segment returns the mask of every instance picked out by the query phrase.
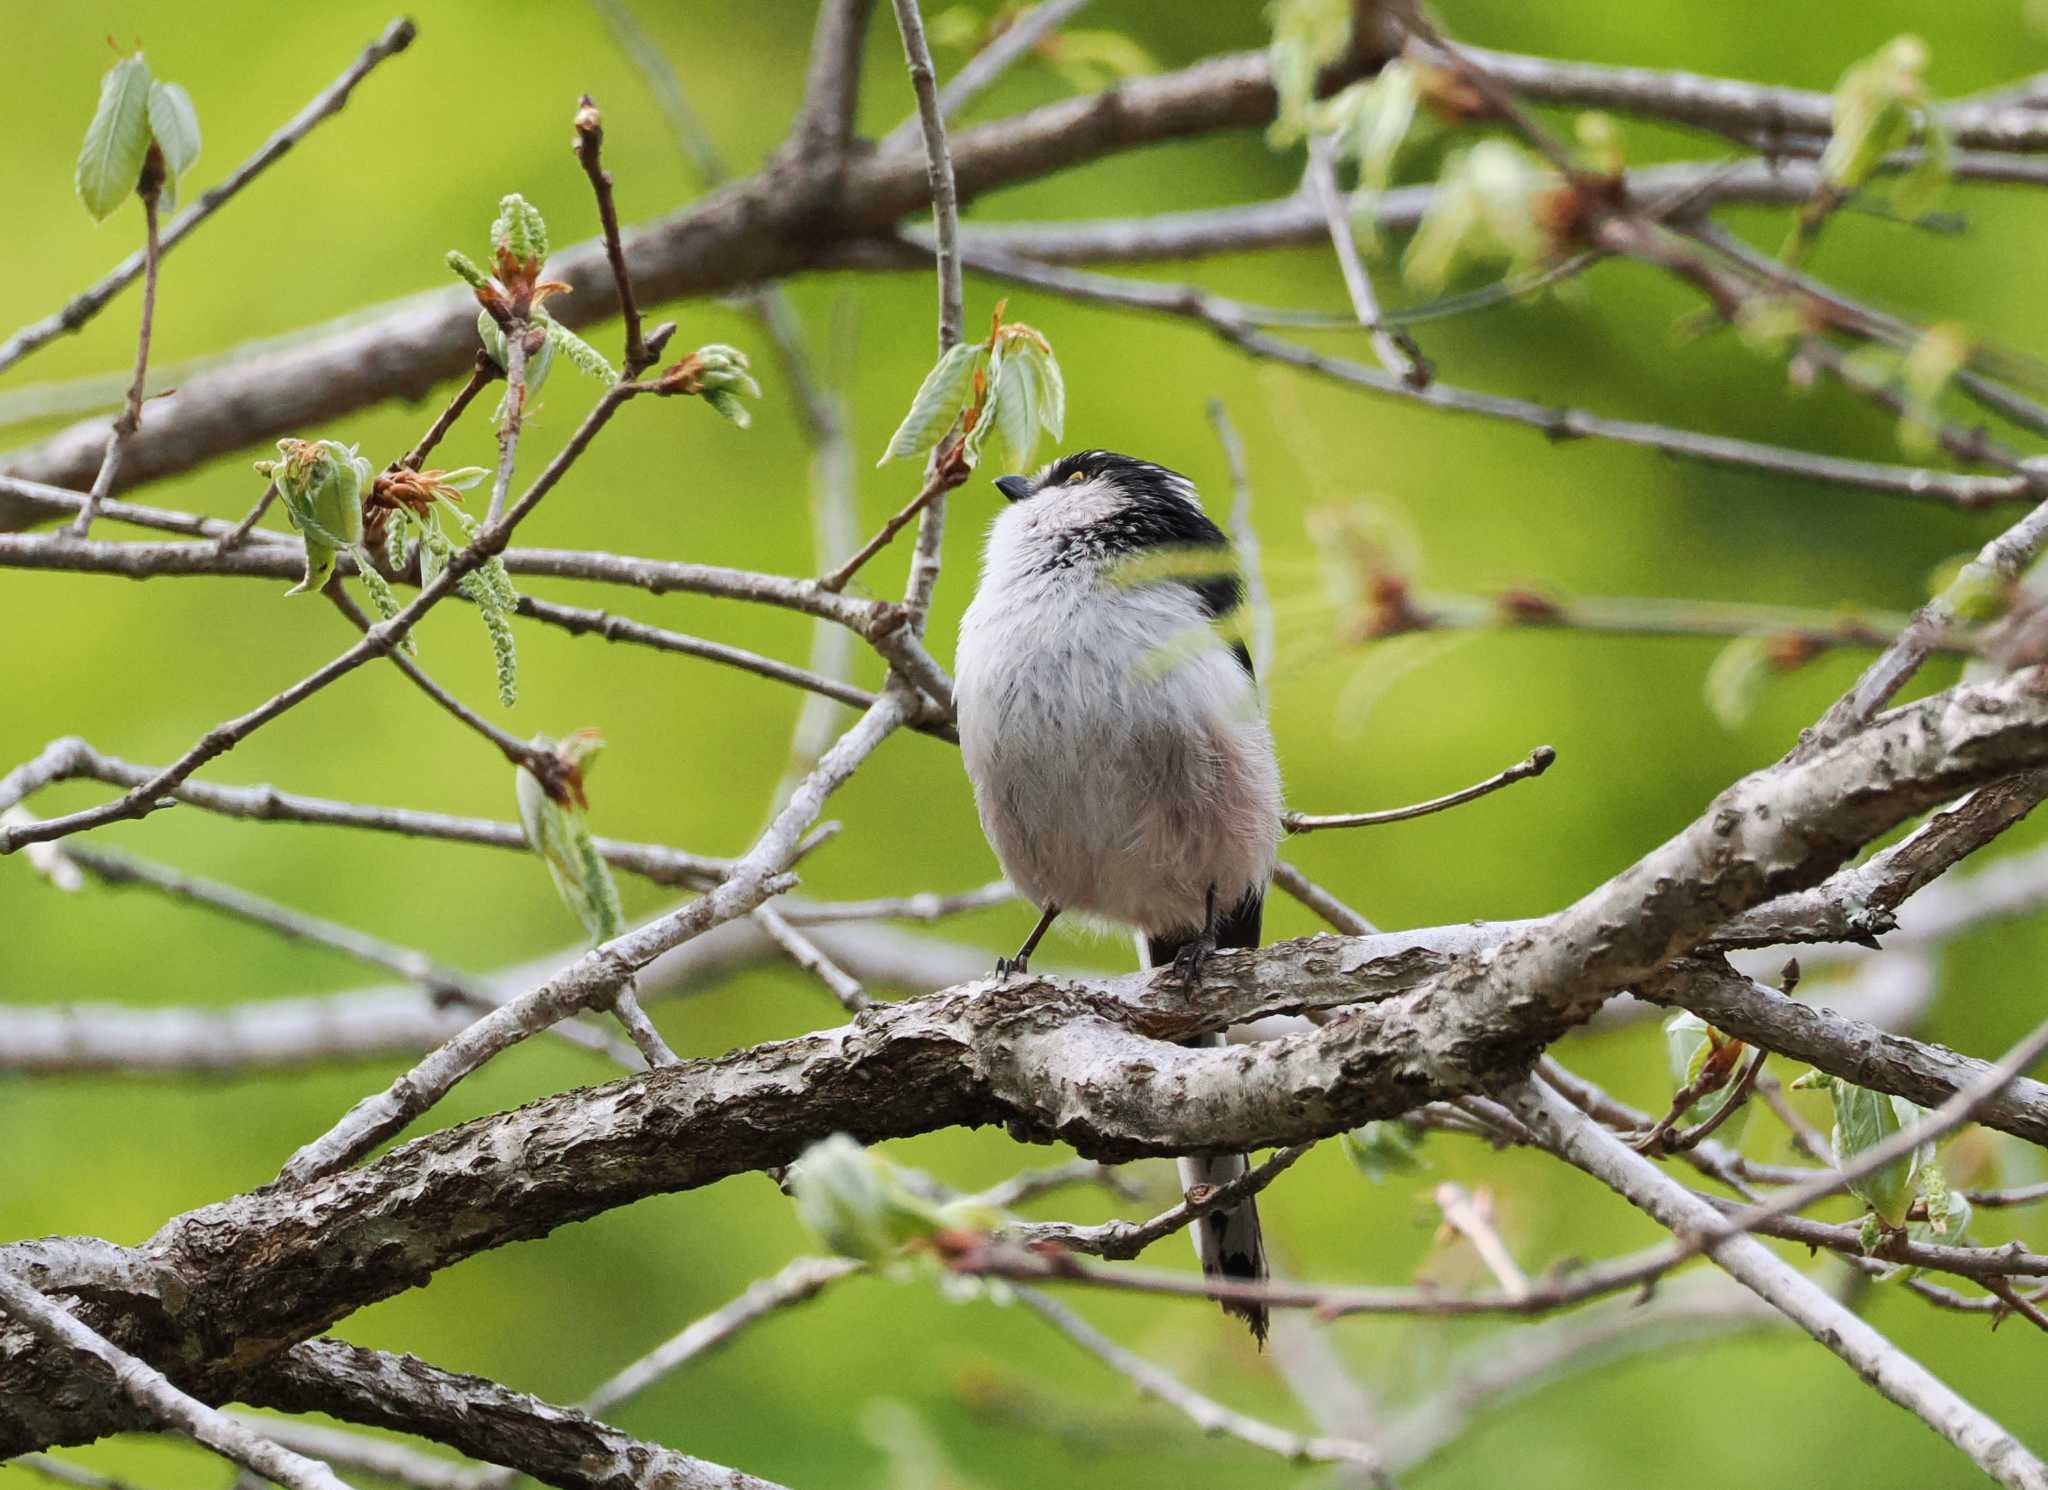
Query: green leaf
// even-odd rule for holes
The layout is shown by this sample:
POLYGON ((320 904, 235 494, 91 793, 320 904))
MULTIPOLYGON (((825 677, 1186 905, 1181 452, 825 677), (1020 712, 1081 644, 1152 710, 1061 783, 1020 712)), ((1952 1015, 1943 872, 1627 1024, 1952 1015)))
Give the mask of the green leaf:
POLYGON ((1849 67, 1838 82, 1833 97, 1833 129, 1819 166, 1824 179, 1842 191, 1854 190, 1868 180, 1885 156, 1909 143, 1914 130, 1915 112, 1929 102, 1922 75, 1929 59, 1925 42, 1906 34, 1893 39, 1873 55, 1849 67))
POLYGON ((837 1254, 872 1263, 887 1261, 912 1239, 931 1235, 945 1223, 935 1207, 911 1190, 891 1163, 866 1149, 848 1134, 837 1133, 806 1148, 789 1172, 788 1187, 800 1219, 826 1247, 837 1254))
POLYGON ((1342 55, 1350 41, 1352 20, 1351 0, 1273 0, 1266 10, 1272 29, 1268 52, 1269 70, 1277 96, 1276 115, 1266 134, 1269 145, 1277 149, 1301 140, 1310 127, 1316 80, 1322 68, 1342 55))
POLYGON ((105 220, 137 186, 150 142, 149 104, 150 74, 144 58, 139 54, 117 61, 104 77, 98 106, 86 134, 76 167, 75 186, 81 201, 94 219, 105 220))
MULTIPOLYGON (((608 940, 621 930, 624 922, 617 891, 608 866, 596 850, 583 812, 573 804, 555 801, 531 772, 520 766, 515 772, 515 791, 522 827, 529 844, 546 862, 559 896, 578 918, 594 941, 608 940)), ((594 759, 603 742, 595 731, 580 731, 560 744, 541 734, 530 742, 539 749, 553 751, 582 771, 594 759)))
POLYGON ((1708 669, 1703 684, 1704 697, 1709 709, 1725 729, 1735 730, 1746 724, 1760 701, 1772 673, 1768 637, 1760 632, 1734 638, 1723 648, 1708 669))
MULTIPOLYGON (((1709 1060, 1729 1042, 1697 1015, 1680 1010, 1663 1023, 1667 1055, 1677 1090, 1698 1081, 1709 1060)), ((1695 1100, 1681 1116, 1681 1126, 1692 1127, 1708 1121, 1733 1099, 1738 1084, 1733 1068, 1723 1086, 1695 1100)), ((1747 1121, 1748 1109, 1738 1110, 1718 1132, 1724 1143, 1736 1143, 1747 1121)))
POLYGON ((1426 1167, 1421 1155, 1426 1129, 1395 1119, 1370 1121, 1341 1135, 1344 1151, 1361 1174, 1376 1184, 1393 1175, 1414 1173, 1426 1167))
POLYGON ((537 263, 547 257, 549 244, 546 224, 539 211, 520 194, 513 193, 502 197, 498 215, 491 225, 491 240, 495 251, 509 254, 517 260, 537 263))
POLYGON ((308 559, 306 576, 288 595, 319 590, 334 569, 337 552, 359 547, 363 536, 362 497, 371 480, 370 462, 356 453, 356 448, 330 440, 310 441, 289 439, 278 441, 279 460, 258 462, 257 469, 275 482, 288 518, 305 539, 308 559))
POLYGON ((536 318, 547 336, 549 346, 558 347, 580 371, 608 385, 617 384, 620 376, 599 351, 546 313, 536 310, 536 318))
POLYGON ((952 427, 971 394, 974 372, 985 365, 989 355, 985 345, 963 343, 954 347, 941 358, 923 380, 902 423, 895 432, 877 465, 902 457, 917 455, 937 444, 952 427))
MULTIPOLYGON (((538 351, 528 356, 525 373, 525 389, 529 396, 537 392, 548 376, 554 358, 556 341, 551 337, 543 341, 538 351)), ((508 352, 505 333, 487 311, 479 311, 477 326, 480 339, 487 352, 502 370, 506 367, 508 352)), ((492 423, 502 425, 507 409, 502 395, 492 423)))
MULTIPOLYGON (((1836 1080, 1829 1087, 1836 1117, 1831 1138, 1837 1163, 1843 1165, 1918 1119, 1921 1111, 1912 1103, 1836 1080)), ((1914 1195, 1914 1177, 1924 1159, 1931 1158, 1932 1145, 1922 1145, 1912 1153, 1852 1183, 1849 1187, 1885 1223, 1895 1229, 1902 1225, 1914 1195)))
POLYGON ((1011 469, 1023 470, 1032 467, 1040 426, 1038 377, 1027 365, 1027 348, 1014 344, 1001 362, 1001 377, 995 377, 995 361, 991 363, 993 385, 983 423, 992 421, 1008 452, 1011 469))
MULTIPOLYGON (((474 288, 482 289, 490 283, 489 276, 460 250, 449 250, 445 257, 446 262, 453 272, 474 288)), ((501 367, 503 363, 502 355, 495 354, 501 367)), ((500 337, 500 351, 502 351, 502 331, 500 337)))
POLYGON ((147 110, 150 130, 163 156, 169 175, 173 180, 191 168, 200 153, 201 135, 195 108, 187 91, 179 84, 153 82, 149 90, 147 110))

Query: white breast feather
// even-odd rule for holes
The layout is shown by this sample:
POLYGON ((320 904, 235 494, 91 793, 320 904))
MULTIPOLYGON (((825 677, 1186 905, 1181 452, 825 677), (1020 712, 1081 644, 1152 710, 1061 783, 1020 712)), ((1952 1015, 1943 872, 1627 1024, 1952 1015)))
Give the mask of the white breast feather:
POLYGON ((1223 910, 1266 883, 1274 861, 1282 802, 1277 765, 1254 685, 1185 584, 1120 584, 1091 560, 1048 570, 1058 533, 1090 520, 1093 494, 1083 489, 1019 502, 997 517, 985 554, 981 584, 962 624, 956 666, 957 726, 981 821, 1008 878, 1035 903, 1156 934, 1200 928, 1211 886, 1223 910))

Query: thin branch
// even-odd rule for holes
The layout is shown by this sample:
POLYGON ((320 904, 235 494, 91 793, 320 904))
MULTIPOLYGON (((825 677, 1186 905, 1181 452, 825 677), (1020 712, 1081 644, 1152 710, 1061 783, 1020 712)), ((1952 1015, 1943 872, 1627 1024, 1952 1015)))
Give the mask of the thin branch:
POLYGON ((85 538, 102 502, 109 496, 120 467, 123 446, 140 426, 156 305, 161 249, 158 226, 164 168, 162 153, 152 143, 141 186, 137 188, 145 213, 144 286, 138 332, 134 375, 122 411, 111 426, 102 463, 71 530, 76 537, 85 538))
POLYGON ((1472 786, 1410 806, 1368 813, 1316 816, 1292 812, 1283 814, 1283 825, 1289 834, 1298 834, 1328 829, 1378 826, 1409 820, 1455 807, 1500 790, 1517 782, 1542 775, 1556 760, 1556 751, 1550 746, 1539 746, 1520 762, 1472 786))
POLYGON ((758 1280, 726 1305, 692 1322, 676 1335, 614 1374, 581 1402, 580 1409, 594 1416, 605 1414, 679 1368, 719 1348, 749 1326, 774 1313, 808 1301, 836 1280, 864 1271, 866 1264, 856 1260, 836 1256, 796 1258, 771 1276, 758 1280))
POLYGON ((840 593, 863 566, 891 542, 899 531, 943 499, 944 494, 964 482, 967 471, 959 456, 957 440, 942 453, 935 453, 925 484, 914 498, 887 519, 877 533, 832 571, 815 582, 818 589, 833 594, 840 593))
POLYGON ((187 1435, 226 1458, 293 1490, 349 1490, 324 1464, 300 1456, 267 1441, 180 1390, 154 1368, 100 1336, 65 1309, 9 1272, 0 1271, 0 1307, 56 1350, 90 1359, 111 1374, 120 1391, 164 1425, 187 1435))
POLYGON ((1337 929, 1351 935, 1373 935, 1380 928, 1312 880, 1296 866, 1284 860, 1276 862, 1273 873, 1273 883, 1337 929))
MULTIPOLYGON (((959 241, 958 199, 953 158, 936 92, 936 76, 923 26, 918 0, 894 0, 894 10, 922 127, 932 210, 938 290, 937 343, 940 358, 962 341, 964 302, 959 241)), ((904 599, 911 635, 921 638, 940 571, 947 492, 966 478, 965 464, 937 450, 932 455, 924 493, 911 506, 918 509, 918 526, 904 599)), ((866 559, 860 556, 835 573, 841 582, 866 559)), ((889 541, 887 528, 879 542, 889 541)))
POLYGON ((415 472, 421 469, 427 456, 435 449, 469 405, 482 390, 501 376, 501 371, 486 352, 479 350, 475 358, 475 366, 469 377, 414 447, 398 464, 415 472))
POLYGON ((496 1055, 581 1009, 608 1005, 633 974, 656 957, 716 925, 748 913, 794 883, 787 870, 828 794, 842 784, 907 716, 906 695, 893 690, 885 694, 827 754, 728 877, 696 901, 596 947, 552 979, 479 1020, 399 1077, 391 1086, 360 1101, 323 1136, 299 1148, 283 1167, 282 1178, 300 1183, 346 1165, 432 1107, 452 1087, 496 1055))
POLYGON ((1202 1218, 1260 1192, 1307 1154, 1314 1144, 1298 1144, 1276 1150, 1267 1160, 1222 1185, 1209 1187, 1202 1193, 1185 1197, 1181 1202, 1143 1223, 1115 1220, 1093 1226, 1078 1226, 1062 1222, 1031 1222, 1013 1229, 1016 1236, 1032 1245, 1054 1244, 1068 1251, 1089 1254, 1113 1260, 1134 1259, 1156 1241, 1180 1231, 1202 1218))
MULTIPOLYGON (((81 844, 68 844, 57 851, 109 887, 141 886, 258 926, 291 940, 321 945, 419 985, 436 1001, 456 1001, 482 1012, 501 1003, 479 980, 435 962, 423 953, 226 885, 126 855, 81 844)), ((560 1032, 587 1048, 610 1049, 612 1044, 578 1026, 563 1026, 560 1032)))
POLYGON ((1530 1289, 1530 1283, 1492 1222, 1490 1203, 1452 1182, 1447 1181, 1437 1186, 1433 1197, 1444 1218, 1445 1228, 1465 1238, 1495 1279, 1505 1298, 1525 1297, 1530 1289))
MULTIPOLYGON (((223 816, 246 820, 336 826, 531 852, 518 824, 401 808, 352 803, 281 791, 270 785, 234 787, 186 781, 170 791, 172 800, 223 816)), ((160 776, 163 768, 138 765, 100 754, 84 741, 69 736, 55 742, 31 762, 0 780, 0 803, 10 803, 56 781, 86 778, 134 789, 160 776)), ((598 838, 595 846, 609 864, 659 884, 703 888, 731 873, 735 861, 690 854, 666 846, 598 838)))
POLYGON ((1312 132, 1307 143, 1309 181, 1326 220, 1330 238, 1358 324, 1366 330, 1376 357, 1386 372, 1412 387, 1426 387, 1432 374, 1414 341, 1384 323, 1369 275, 1361 259, 1338 184, 1327 137, 1312 132))
POLYGON ((816 977, 849 1013, 858 1014, 873 1002, 857 980, 843 970, 809 938, 788 921, 775 907, 763 904, 750 913, 758 925, 796 966, 816 977))
MULTIPOLYGON (((1934 1428, 1991 1477, 2014 1490, 2045 1490, 2048 1471, 2020 1442, 1856 1316, 1752 1238, 1733 1233, 1712 1244, 1710 1254, 1714 1262, 1837 1354, 1869 1385, 1934 1428)), ((1503 1100, 1553 1152, 1602 1181, 1676 1233, 1704 1235, 1721 1225, 1719 1214, 1541 1083, 1525 1080, 1501 1093, 1503 1100)))
POLYGON ((1082 1185, 1100 1186, 1125 1199, 1137 1199, 1139 1191, 1121 1167, 1082 1158, 1036 1169, 1023 1171, 979 1192, 973 1197, 981 1204, 997 1210, 1009 1210, 1063 1188, 1082 1185))
POLYGON ((1185 1272, 1103 1265, 1070 1254, 962 1240, 944 1255, 945 1264, 956 1273, 1029 1284, 1066 1283, 1155 1296, 1264 1304, 1268 1308, 1307 1310, 1323 1321, 1354 1315, 1440 1317, 1540 1315, 1608 1294, 1643 1286, 1671 1269, 1674 1249, 1667 1245, 1558 1273, 1513 1299, 1501 1294, 1454 1294, 1435 1287, 1385 1288, 1209 1278, 1185 1272))
POLYGON ((227 532, 221 535, 216 541, 217 552, 225 554, 237 549, 246 541, 273 504, 279 492, 274 481, 266 485, 263 492, 242 518, 227 532))
POLYGON ((2043 1021, 1998 1061, 1912 1125, 1897 1130, 1826 1173, 1776 1194, 1766 1203, 1753 1207, 1686 1240, 1690 1248, 1706 1247, 1771 1220, 1792 1215, 1811 1204, 1839 1192, 1971 1120, 2048 1050, 2048 1021, 2043 1021))
POLYGON ((1347 1464, 1362 1467, 1376 1486, 1391 1487, 1393 1483, 1375 1449, 1360 1441, 1324 1436, 1303 1436, 1224 1406, 1190 1388, 1162 1368, 1120 1346, 1067 1307, 1033 1288, 1016 1289, 1019 1300, 1059 1331, 1133 1383, 1143 1392, 1188 1417, 1205 1434, 1227 1436, 1296 1463, 1347 1464))
POLYGON ((1666 1285, 1651 1301, 1619 1300, 1576 1314, 1495 1334, 1449 1361, 1441 1371, 1443 1386, 1397 1414, 1385 1433, 1386 1455, 1396 1470, 1408 1471, 1441 1453, 1471 1429, 1481 1412, 1497 1412, 1541 1391, 1631 1357, 1675 1350, 1703 1340, 1784 1326, 1785 1320, 1750 1294, 1721 1280, 1709 1280, 1721 1285, 1713 1289, 1666 1285))
POLYGON ((958 204, 953 163, 936 85, 936 73, 925 36, 918 0, 894 0, 894 11, 917 104, 926 157, 936 244, 938 284, 938 353, 942 356, 962 339, 964 318, 959 241, 958 204))
MULTIPOLYGON (((938 93, 940 117, 949 121, 1026 54, 1038 47, 1048 36, 1087 4, 1090 0, 1043 0, 1028 7, 991 42, 973 55, 938 93)), ((920 115, 914 111, 879 141, 876 148, 883 153, 911 148, 920 133, 920 115)))
POLYGON ((1243 443, 1221 399, 1212 397, 1205 406, 1230 471, 1233 493, 1229 530, 1244 588, 1243 605, 1249 617, 1250 647, 1256 677, 1271 678, 1275 645, 1273 611, 1263 569, 1261 548, 1252 515, 1252 493, 1243 443))
POLYGON ((653 361, 642 338, 642 324, 622 246, 620 228, 613 193, 613 178, 601 163, 604 131, 600 112, 590 94, 582 95, 574 120, 575 153, 591 184, 598 207, 605 247, 624 324, 623 375, 627 380, 637 378, 653 361))
POLYGON ((1919 610, 1902 634, 1864 670, 1856 682, 1803 737, 1793 757, 1821 749, 1867 722, 1913 677, 1932 650, 1936 640, 1958 626, 1961 607, 1988 586, 1998 586, 2017 577, 2048 540, 2048 502, 2042 503, 1982 548, 1943 591, 1919 610))
MULTIPOLYGON (((534 771, 540 780, 549 780, 557 763, 550 758, 553 753, 518 738, 465 705, 431 677, 403 647, 393 647, 386 655, 393 665, 432 702, 495 747, 509 764, 534 771)), ((375 623, 346 592, 338 576, 331 577, 323 592, 359 633, 367 634, 375 623)))
POLYGON ((1738 1076, 1729 1097, 1706 1119, 1673 1137, 1663 1139, 1662 1146, 1665 1152, 1681 1153, 1696 1147, 1708 1138, 1745 1104, 1760 1077, 1768 1052, 1759 1048, 1752 1055, 1738 1076))
MULTIPOLYGON (((629 387, 616 387, 606 392, 554 459, 512 508, 490 522, 470 543, 451 557, 444 572, 393 618, 371 628, 361 641, 311 674, 243 714, 214 727, 167 768, 115 801, 40 823, 31 828, 0 829, 0 854, 10 853, 31 841, 46 841, 111 822, 141 817, 159 809, 168 793, 200 767, 230 750, 263 726, 376 656, 397 646, 431 607, 454 589, 465 574, 502 549, 509 534, 574 464, 591 440, 630 395, 629 387)), ((501 478, 508 472, 508 462, 501 462, 501 478)), ((506 441, 506 455, 510 455, 514 442, 506 441)), ((516 351, 508 360, 521 361, 516 351)))
MULTIPOLYGON (((207 190, 168 227, 159 246, 159 256, 173 248, 321 122, 343 108, 355 86, 382 61, 406 49, 417 34, 411 19, 394 19, 341 76, 277 131, 246 161, 221 183, 207 190)), ((58 313, 21 329, 0 346, 0 371, 63 334, 78 331, 117 294, 146 270, 146 254, 133 254, 99 283, 73 297, 58 313)))

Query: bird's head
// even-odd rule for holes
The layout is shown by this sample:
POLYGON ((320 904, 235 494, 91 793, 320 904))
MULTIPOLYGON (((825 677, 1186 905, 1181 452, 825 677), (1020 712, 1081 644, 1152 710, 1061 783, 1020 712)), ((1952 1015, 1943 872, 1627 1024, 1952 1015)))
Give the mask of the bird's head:
POLYGON ((1158 464, 1109 451, 1089 450, 1063 455, 1033 475, 1009 475, 993 483, 1038 535, 1089 535, 1089 547, 1107 555, 1188 544, 1211 544, 1220 537, 1203 511, 1194 484, 1182 474, 1158 464))

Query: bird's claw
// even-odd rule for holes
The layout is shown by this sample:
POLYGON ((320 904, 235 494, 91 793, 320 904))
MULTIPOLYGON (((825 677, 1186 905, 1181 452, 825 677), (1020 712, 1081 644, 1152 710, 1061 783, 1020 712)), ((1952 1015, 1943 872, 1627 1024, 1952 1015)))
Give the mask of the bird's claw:
POLYGON ((1028 972, 1028 957, 1020 955, 1016 957, 998 957, 995 966, 995 978, 1000 983, 1006 983, 1013 975, 1028 972))
POLYGON ((1203 969, 1216 948, 1214 939, 1206 936, 1187 943, 1178 951, 1172 965, 1176 978, 1186 987, 1192 989, 1199 983, 1203 969))

